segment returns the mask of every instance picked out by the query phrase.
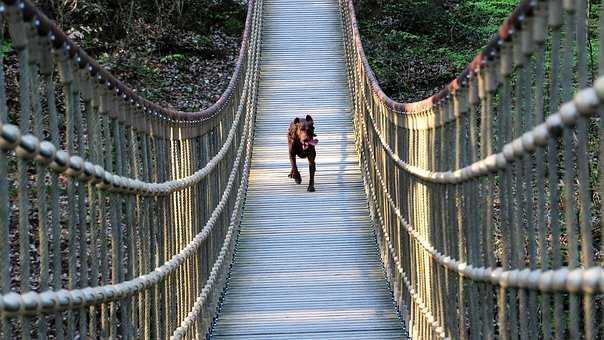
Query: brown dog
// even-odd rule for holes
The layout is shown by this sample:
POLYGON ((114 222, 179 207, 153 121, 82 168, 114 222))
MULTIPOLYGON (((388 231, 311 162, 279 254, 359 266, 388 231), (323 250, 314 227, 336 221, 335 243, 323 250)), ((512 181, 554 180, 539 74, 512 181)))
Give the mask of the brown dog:
POLYGON ((310 193, 315 191, 314 184, 314 177, 316 169, 315 159, 316 155, 315 146, 319 141, 313 137, 317 137, 314 131, 314 122, 311 116, 307 115, 304 119, 295 118, 289 125, 288 134, 288 140, 289 154, 291 166, 291 170, 288 177, 293 178, 297 184, 301 184, 301 177, 296 164, 296 156, 303 158, 308 158, 310 177, 309 184, 307 189, 310 193))

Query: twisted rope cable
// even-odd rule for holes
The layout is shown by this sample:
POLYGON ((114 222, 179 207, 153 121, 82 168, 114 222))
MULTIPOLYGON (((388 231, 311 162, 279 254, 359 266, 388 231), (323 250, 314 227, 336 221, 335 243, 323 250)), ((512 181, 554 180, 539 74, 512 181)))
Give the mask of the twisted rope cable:
POLYGON ((375 122, 369 103, 363 97, 365 106, 369 113, 370 120, 382 147, 398 167, 411 175, 428 182, 442 184, 458 184, 486 176, 490 174, 503 170, 508 166, 516 161, 536 152, 537 148, 546 148, 549 140, 558 136, 563 127, 574 128, 580 118, 591 118, 597 111, 600 104, 604 102, 604 77, 599 77, 592 87, 578 91, 573 100, 562 105, 559 111, 549 116, 546 121, 538 125, 518 138, 504 145, 501 152, 493 154, 460 169, 438 172, 427 170, 410 164, 402 160, 398 156, 386 142, 375 122))
MULTIPOLYGON (((187 246, 165 263, 150 273, 116 284, 110 284, 80 289, 41 292, 29 292, 25 294, 11 293, 0 296, 0 311, 9 316, 31 314, 38 312, 47 313, 59 310, 73 309, 117 300, 134 295, 156 284, 177 269, 186 259, 191 257, 210 233, 224 208, 233 186, 234 179, 237 172, 237 167, 242 153, 238 152, 228 183, 220 201, 213 211, 209 220, 203 228, 187 246)), ((244 150, 240 146, 239 151, 244 150)), ((245 139, 242 139, 242 146, 245 139)))
MULTIPOLYGON (((186 336, 192 324, 198 319, 204 305, 219 275, 219 271, 223 270, 222 276, 227 274, 223 269, 225 264, 229 262, 233 254, 233 243, 240 227, 240 219, 242 214, 243 204, 247 193, 249 176, 251 159, 253 147, 255 119, 256 114, 250 102, 255 102, 257 86, 254 86, 252 92, 251 99, 248 103, 248 116, 246 120, 246 125, 244 129, 247 141, 245 159, 242 168, 242 177, 237 194, 227 233, 225 237, 218 257, 213 266, 209 277, 200 294, 197 298, 192 309, 174 332, 170 338, 172 340, 179 340, 186 336)), ((262 18, 258 14, 258 26, 254 30, 252 40, 257 47, 260 41, 260 35, 262 28, 262 18)), ((253 60, 254 65, 253 69, 257 79, 252 83, 257 84, 258 79, 259 61, 258 53, 255 53, 253 60)), ((258 0, 258 6, 262 8, 262 0, 258 0)), ((259 46, 254 50, 258 52, 259 46)))
MULTIPOLYGON (((134 295, 157 283, 173 272, 188 258, 192 256, 208 236, 226 205, 227 200, 231 192, 239 164, 244 148, 246 138, 242 138, 237 153, 226 187, 219 202, 212 213, 210 218, 202 229, 187 246, 160 267, 156 268, 154 272, 139 276, 133 279, 116 284, 110 284, 80 289, 53 291, 48 291, 40 293, 34 292, 29 292, 25 294, 11 293, 0 296, 0 310, 8 316, 32 314, 38 312, 47 313, 59 310, 73 309, 117 300, 134 295)), ((254 74, 250 71, 246 77, 246 87, 248 87, 254 74)), ((246 101, 242 101, 239 106, 237 117, 241 116, 246 101)), ((229 135, 231 141, 233 136, 229 135)))
MULTIPOLYGON (((374 206, 378 202, 374 187, 369 170, 369 161, 363 147, 359 147, 360 151, 360 157, 362 164, 362 175, 367 192, 368 199, 374 204, 370 204, 370 214, 373 216, 377 215, 380 230, 379 234, 382 235, 383 241, 378 238, 378 243, 385 241, 388 254, 394 262, 397 270, 401 276, 403 284, 425 318, 429 323, 433 330, 440 338, 445 339, 446 337, 444 330, 438 323, 437 318, 433 315, 412 286, 411 280, 408 278, 407 274, 401 265, 400 260, 391 241, 390 232, 386 229, 382 214, 379 209, 375 209, 374 206)), ((366 128, 362 127, 362 135, 360 140, 368 140, 366 128)), ((375 164, 374 153, 370 143, 367 143, 371 158, 375 164)), ((373 167, 377 175, 381 180, 381 175, 377 167, 373 167)), ((358 145, 365 144, 357 138, 358 145)), ((416 235, 415 230, 412 236, 421 241, 416 235)), ((380 243, 380 248, 382 248, 384 245, 380 243)))
MULTIPOLYGON (((224 144, 212 159, 202 168, 184 178, 157 183, 149 182, 118 175, 113 172, 106 170, 100 165, 85 160, 79 156, 70 156, 68 152, 58 149, 53 143, 46 141, 41 141, 35 136, 31 134, 22 135, 19 128, 15 125, 0 123, 0 148, 7 150, 15 150, 18 157, 25 160, 34 160, 43 165, 49 165, 51 169, 57 173, 86 182, 97 184, 100 188, 110 192, 127 193, 146 195, 166 195, 179 191, 197 184, 214 170, 227 153, 236 134, 240 119, 244 101, 240 101, 237 112, 224 144)), ((247 96, 248 86, 247 80, 243 89, 243 97, 247 96)))
MULTIPOLYGON (((379 169, 374 165, 375 171, 383 192, 385 194, 390 207, 394 212, 407 233, 422 246, 425 251, 437 262, 448 270, 475 281, 487 282, 503 287, 532 289, 546 292, 565 291, 576 293, 588 293, 592 294, 604 292, 604 269, 598 266, 585 269, 581 268, 571 269, 564 267, 554 270, 531 270, 527 268, 520 270, 505 270, 501 267, 476 267, 471 264, 459 261, 443 254, 437 249, 406 221, 389 192, 379 169)), ((365 132, 364 136, 368 138, 365 128, 361 122, 361 129, 365 132)), ((388 249, 394 249, 388 237, 388 249)), ((374 153, 370 152, 371 158, 375 165, 374 153)), ((371 143, 367 143, 368 147, 373 150, 371 143)), ((604 86, 604 81, 600 81, 600 86, 604 86)))

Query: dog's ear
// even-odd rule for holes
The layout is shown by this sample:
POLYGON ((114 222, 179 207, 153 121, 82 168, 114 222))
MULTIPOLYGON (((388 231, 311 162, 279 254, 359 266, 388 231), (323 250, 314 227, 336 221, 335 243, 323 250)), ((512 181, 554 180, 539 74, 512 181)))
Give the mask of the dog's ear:
POLYGON ((313 118, 309 115, 307 115, 305 119, 307 120, 305 121, 312 122, 313 122, 313 118))
POLYGON ((299 119, 297 116, 294 120, 294 123, 297 124, 301 121, 299 119))

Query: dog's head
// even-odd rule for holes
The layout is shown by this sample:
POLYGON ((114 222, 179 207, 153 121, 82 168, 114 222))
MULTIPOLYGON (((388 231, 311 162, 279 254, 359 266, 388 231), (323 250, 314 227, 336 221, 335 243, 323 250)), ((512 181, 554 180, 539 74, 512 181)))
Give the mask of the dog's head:
POLYGON ((297 128, 296 129, 295 134, 297 138, 301 143, 304 150, 305 150, 310 146, 315 146, 319 141, 314 137, 318 136, 315 133, 314 122, 311 116, 308 114, 304 120, 297 118, 294 119, 294 122, 297 128))

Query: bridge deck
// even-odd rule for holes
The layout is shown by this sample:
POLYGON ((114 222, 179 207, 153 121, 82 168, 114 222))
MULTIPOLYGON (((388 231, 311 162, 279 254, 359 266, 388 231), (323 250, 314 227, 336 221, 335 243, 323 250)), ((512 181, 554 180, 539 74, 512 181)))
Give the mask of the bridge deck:
POLYGON ((215 339, 290 339, 294 337, 306 339, 397 339, 402 337, 402 328, 393 306, 382 271, 370 223, 353 137, 346 81, 346 73, 337 0, 265 0, 264 11, 265 15, 259 99, 259 112, 249 190, 236 257, 224 306, 213 334, 215 339), (317 162, 316 193, 307 193, 308 170, 307 161, 297 161, 304 181, 300 186, 287 177, 289 166, 286 138, 288 124, 294 116, 304 117, 307 113, 314 117, 319 141, 317 162))

